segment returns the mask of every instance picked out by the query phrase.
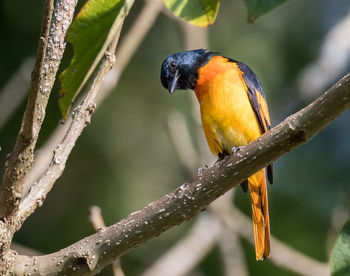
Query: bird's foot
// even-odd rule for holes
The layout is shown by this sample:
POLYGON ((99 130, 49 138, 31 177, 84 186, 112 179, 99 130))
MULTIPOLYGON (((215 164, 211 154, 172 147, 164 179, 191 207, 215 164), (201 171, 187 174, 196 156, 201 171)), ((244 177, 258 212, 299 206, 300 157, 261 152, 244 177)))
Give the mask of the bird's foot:
POLYGON ((197 170, 197 174, 198 176, 204 171, 207 169, 208 169, 208 165, 204 165, 206 166, 203 168, 198 168, 197 170))
POLYGON ((239 147, 233 147, 232 150, 232 154, 236 156, 240 155, 238 154, 239 152, 242 148, 242 146, 237 146, 239 147))

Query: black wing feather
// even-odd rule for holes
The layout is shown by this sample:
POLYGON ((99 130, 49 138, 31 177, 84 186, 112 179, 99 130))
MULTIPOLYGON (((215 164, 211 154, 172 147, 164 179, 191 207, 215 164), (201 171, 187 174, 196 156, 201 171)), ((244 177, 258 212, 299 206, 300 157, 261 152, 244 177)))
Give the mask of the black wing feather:
MULTIPOLYGON (((263 123, 264 118, 262 118, 259 111, 260 111, 260 105, 257 98, 256 91, 258 91, 263 97, 266 101, 266 98, 261 84, 254 72, 245 64, 241 62, 236 62, 239 68, 243 73, 243 78, 248 88, 248 95, 255 114, 259 123, 260 129, 262 134, 266 132, 265 128, 264 127, 264 121, 263 123)), ((267 122, 266 126, 268 131, 270 129, 270 125, 267 122)))
MULTIPOLYGON (((260 110, 260 105, 257 98, 256 91, 262 95, 266 101, 266 98, 261 84, 259 80, 253 71, 244 63, 228 58, 229 61, 236 63, 238 67, 243 73, 243 78, 247 86, 248 90, 248 96, 252 107, 256 117, 262 134, 271 128, 270 124, 263 118, 261 117, 260 110), (265 120, 266 125, 268 129, 265 129, 263 120, 265 120)), ((272 185, 273 181, 273 168, 272 164, 267 166, 267 176, 268 180, 272 185)))

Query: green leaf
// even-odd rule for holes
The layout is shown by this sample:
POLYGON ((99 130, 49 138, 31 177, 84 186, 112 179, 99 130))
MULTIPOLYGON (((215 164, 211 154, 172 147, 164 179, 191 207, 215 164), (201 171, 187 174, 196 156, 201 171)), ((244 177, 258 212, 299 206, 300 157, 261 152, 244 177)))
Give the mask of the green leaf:
POLYGON ((69 67, 64 70, 60 76, 61 86, 59 97, 59 105, 63 118, 66 119, 73 102, 91 75, 102 58, 108 46, 117 34, 118 30, 133 4, 134 0, 89 0, 82 8, 74 20, 69 29, 67 35, 66 40, 73 45, 74 54, 69 67))
POLYGON ((274 8, 280 5, 286 1, 288 0, 245 0, 248 12, 248 22, 252 23, 260 16, 268 12, 274 8))
POLYGON ((332 276, 341 276, 350 275, 350 221, 348 221, 344 226, 341 231, 336 241, 332 251, 331 262, 331 272, 332 276))
POLYGON ((202 27, 206 27, 209 25, 213 24, 216 18, 219 8, 219 0, 163 0, 164 3, 169 10, 175 15, 180 18, 185 20, 194 25, 202 27))

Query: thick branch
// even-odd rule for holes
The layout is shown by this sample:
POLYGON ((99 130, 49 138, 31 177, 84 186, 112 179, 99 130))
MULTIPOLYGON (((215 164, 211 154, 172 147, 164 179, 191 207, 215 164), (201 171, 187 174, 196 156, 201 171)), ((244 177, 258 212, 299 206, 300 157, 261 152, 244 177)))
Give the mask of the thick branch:
POLYGON ((133 213, 118 223, 109 227, 101 229, 99 233, 94 234, 64 249, 52 254, 36 257, 17 256, 13 275, 23 275, 23 272, 33 275, 39 275, 59 270, 62 274, 79 275, 90 275, 95 274, 118 257, 172 227, 190 219, 221 195, 273 161, 308 141, 350 106, 350 74, 341 80, 324 94, 308 106, 285 120, 270 131, 241 149, 238 154, 229 156, 203 172, 195 179, 182 185, 178 188, 160 199, 133 213))
POLYGON ((26 108, 23 119, 21 128, 13 151, 10 155, 5 164, 5 171, 1 188, 0 199, 0 218, 7 218, 17 211, 22 194, 23 186, 24 181, 34 162, 34 150, 40 129, 45 116, 45 111, 50 93, 54 83, 56 75, 65 47, 65 34, 72 20, 77 0, 58 0, 53 13, 53 0, 46 0, 44 7, 44 13, 36 63, 32 75, 30 91, 26 108))
MULTIPOLYGON (((97 206, 94 206, 90 207, 90 220, 95 230, 95 231, 99 231, 99 229, 105 228, 105 224, 101 213, 101 209, 97 206)), ((123 276, 125 275, 123 271, 120 263, 120 259, 118 258, 111 263, 111 269, 114 276, 123 276)))

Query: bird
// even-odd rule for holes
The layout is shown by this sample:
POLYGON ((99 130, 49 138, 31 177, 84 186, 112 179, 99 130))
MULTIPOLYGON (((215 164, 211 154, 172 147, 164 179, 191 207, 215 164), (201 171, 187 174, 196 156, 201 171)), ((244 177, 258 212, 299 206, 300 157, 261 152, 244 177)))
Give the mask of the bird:
MULTIPOLYGON (((234 154, 243 146, 256 139, 271 128, 270 118, 265 95, 261 83, 253 71, 244 63, 204 49, 197 49, 193 50, 178 52, 167 57, 162 63, 160 79, 163 86, 172 94, 177 90, 194 90, 200 107, 202 126, 211 152, 221 160, 227 155, 234 154)), ((273 184, 273 172, 272 163, 252 176, 240 184, 245 193, 249 188, 252 211, 252 216, 256 259, 261 260, 270 257, 270 230, 266 176, 269 182, 273 184)))

